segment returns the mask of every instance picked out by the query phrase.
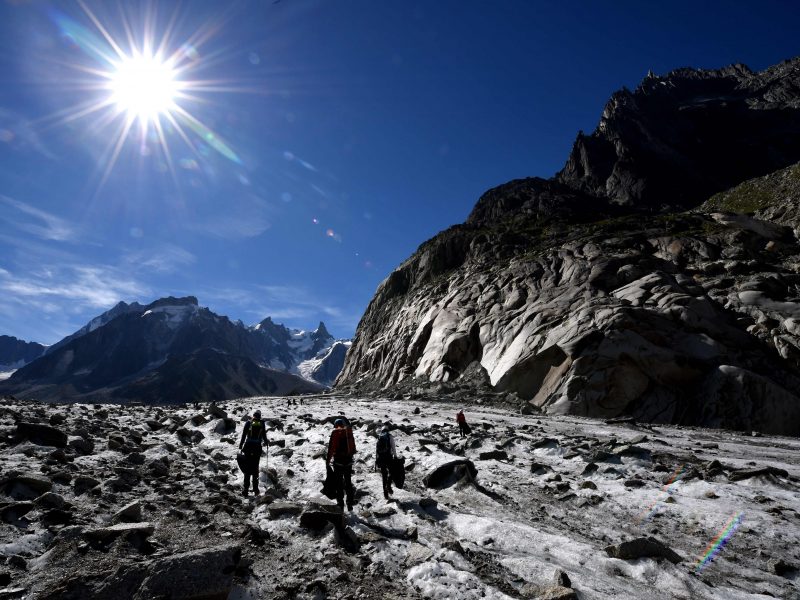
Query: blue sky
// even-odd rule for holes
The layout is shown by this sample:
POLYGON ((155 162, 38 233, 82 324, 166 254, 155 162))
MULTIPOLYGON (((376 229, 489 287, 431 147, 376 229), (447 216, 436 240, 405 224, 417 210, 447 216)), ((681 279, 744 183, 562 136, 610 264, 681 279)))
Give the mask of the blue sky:
POLYGON ((120 300, 146 302, 167 295, 192 295, 216 312, 252 324, 267 316, 293 327, 312 328, 322 319, 336 337, 350 337, 380 281, 430 236, 464 219, 484 190, 514 178, 551 175, 561 167, 578 130, 593 131, 608 95, 622 86, 635 87, 650 68, 659 75, 682 66, 713 68, 740 61, 757 70, 798 54, 797 34, 800 12, 794 2, 626 2, 328 1, 136 3, 87 2, 88 12, 75 2, 8 0, 0 5, 0 333, 45 343, 56 342, 120 300), (116 102, 91 112, 108 99, 113 50, 100 28, 128 55, 132 52, 125 26, 139 51, 146 33, 159 42, 169 30, 164 54, 178 56, 182 70, 177 77, 191 97, 174 101, 192 120, 161 116, 162 140, 150 120, 144 140, 138 119, 114 153, 127 115, 116 102))

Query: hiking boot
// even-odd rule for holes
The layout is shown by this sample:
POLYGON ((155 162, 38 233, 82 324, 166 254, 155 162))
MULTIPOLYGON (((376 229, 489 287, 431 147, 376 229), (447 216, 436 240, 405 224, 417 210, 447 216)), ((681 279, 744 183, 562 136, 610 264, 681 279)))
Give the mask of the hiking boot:
POLYGON ((259 495, 260 497, 260 491, 257 489, 254 490, 254 495, 258 497, 259 495))
POLYGON ((353 508, 353 505, 350 503, 348 503, 347 506, 348 511, 352 512, 353 508))

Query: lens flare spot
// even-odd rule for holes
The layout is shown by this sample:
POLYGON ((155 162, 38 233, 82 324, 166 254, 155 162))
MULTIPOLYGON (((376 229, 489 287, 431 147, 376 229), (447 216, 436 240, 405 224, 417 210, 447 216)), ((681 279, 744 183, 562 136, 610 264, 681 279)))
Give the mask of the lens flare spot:
POLYGON ((319 224, 319 220, 316 218, 312 218, 312 223, 316 225, 319 224))
POLYGON ((199 171, 199 165, 195 159, 189 158, 181 158, 179 162, 180 167, 186 170, 191 171, 199 171))
POLYGON ((182 45, 180 49, 182 56, 191 60, 195 61, 199 59, 199 53, 195 47, 188 43, 182 45))

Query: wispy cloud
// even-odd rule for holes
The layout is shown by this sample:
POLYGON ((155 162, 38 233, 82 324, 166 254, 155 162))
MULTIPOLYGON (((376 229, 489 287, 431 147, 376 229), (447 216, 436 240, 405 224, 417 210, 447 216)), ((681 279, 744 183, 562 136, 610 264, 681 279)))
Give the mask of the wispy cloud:
POLYGON ((263 215, 221 215, 192 223, 187 225, 188 229, 200 233, 228 240, 256 237, 271 227, 271 222, 263 215))
POLYGON ((246 195, 231 199, 216 208, 215 213, 187 223, 186 227, 193 231, 218 238, 231 240, 255 237, 272 227, 271 215, 274 207, 260 197, 253 195, 246 195))
POLYGON ((35 303, 41 310, 49 311, 53 308, 75 312, 89 308, 109 308, 122 299, 139 298, 150 293, 147 287, 116 269, 105 267, 79 265, 62 268, 45 268, 25 276, 16 276, 5 270, 0 273, 0 290, 11 295, 17 300, 30 304, 35 303))
POLYGON ((132 269, 161 273, 172 273, 183 267, 196 263, 197 257, 188 251, 178 246, 171 244, 163 244, 151 250, 145 251, 138 251, 127 254, 123 258, 123 262, 132 269))
POLYGON ((11 215, 0 214, 0 218, 20 230, 34 235, 45 240, 62 241, 70 241, 76 238, 76 229, 65 220, 59 217, 32 205, 0 194, 0 204, 11 208, 11 215))
POLYGON ((33 150, 50 159, 58 159, 43 143, 29 120, 19 114, 0 107, 0 132, 2 132, 1 140, 13 147, 24 150, 33 150))

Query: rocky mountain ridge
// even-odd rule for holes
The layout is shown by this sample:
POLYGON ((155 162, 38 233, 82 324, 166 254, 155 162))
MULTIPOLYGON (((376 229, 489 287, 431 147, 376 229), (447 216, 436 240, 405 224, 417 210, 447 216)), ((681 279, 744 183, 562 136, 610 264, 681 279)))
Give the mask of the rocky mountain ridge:
POLYGON ((0 371, 6 371, 16 369, 26 364, 39 357, 46 351, 47 347, 41 344, 34 342, 27 342, 11 336, 4 335, 0 335, 0 371))
POLYGON ((46 351, 43 356, 19 369, 0 386, 0 392, 52 401, 83 399, 158 402, 183 402, 269 394, 304 393, 320 391, 337 375, 344 358, 333 347, 335 341, 322 322, 314 332, 291 330, 268 319, 250 328, 199 306, 195 297, 175 298, 169 297, 156 300, 148 305, 120 303, 46 351), (322 382, 313 379, 317 372, 324 376, 322 382))
POLYGON ((634 92, 623 90, 612 97, 594 134, 579 136, 564 169, 553 179, 530 178, 511 182, 484 193, 465 223, 446 230, 424 244, 382 283, 361 321, 337 385, 342 391, 366 392, 397 388, 396 393, 444 387, 549 413, 609 417, 628 415, 644 420, 800 435, 800 399, 794 394, 800 382, 794 319, 798 316, 798 197, 785 191, 797 188, 800 154, 800 58, 757 73, 738 65, 715 71, 681 69, 661 78, 650 75, 634 92), (733 199, 744 197, 758 206, 743 212, 733 199), (767 177, 730 188, 753 174, 767 177))

